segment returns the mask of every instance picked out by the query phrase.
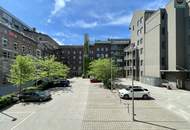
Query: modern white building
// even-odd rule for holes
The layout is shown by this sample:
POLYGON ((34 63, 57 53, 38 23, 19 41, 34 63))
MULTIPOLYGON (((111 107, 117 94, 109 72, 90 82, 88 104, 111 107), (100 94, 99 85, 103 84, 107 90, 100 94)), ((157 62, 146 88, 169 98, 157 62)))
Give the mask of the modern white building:
POLYGON ((135 79, 150 84, 160 86, 163 82, 167 82, 169 84, 173 87, 184 88, 188 89, 190 69, 190 16, 190 0, 171 0, 166 6, 165 8, 154 11, 139 11, 135 12, 131 21, 130 27, 131 33, 131 47, 125 49, 126 53, 127 71, 127 77, 131 77, 132 71, 133 69, 133 75, 135 79))

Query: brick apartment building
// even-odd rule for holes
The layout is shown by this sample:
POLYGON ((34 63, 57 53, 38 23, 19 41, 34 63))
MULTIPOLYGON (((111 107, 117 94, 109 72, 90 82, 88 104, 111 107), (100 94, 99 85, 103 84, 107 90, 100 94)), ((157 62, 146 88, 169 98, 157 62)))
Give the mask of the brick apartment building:
POLYGON ((4 9, 0 7, 0 84, 7 83, 7 77, 9 76, 10 66, 11 64, 14 60, 17 55, 29 55, 33 56, 38 57, 48 56, 53 54, 53 50, 59 47, 57 43, 51 38, 48 35, 36 32, 35 29, 30 27, 4 9))
POLYGON ((82 76, 83 70, 83 48, 82 44, 81 46, 77 46, 69 45, 71 46, 63 45, 65 46, 60 46, 58 50, 57 48, 55 51, 55 54, 58 60, 58 61, 62 62, 62 63, 67 65, 70 69, 70 73, 69 75, 70 77, 77 76, 82 76))

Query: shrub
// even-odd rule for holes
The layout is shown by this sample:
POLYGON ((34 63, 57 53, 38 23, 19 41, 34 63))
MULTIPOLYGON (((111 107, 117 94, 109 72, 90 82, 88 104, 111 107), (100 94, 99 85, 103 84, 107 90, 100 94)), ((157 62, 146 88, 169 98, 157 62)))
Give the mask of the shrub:
POLYGON ((8 95, 7 95, 0 97, 0 109, 1 109, 8 106, 13 104, 17 102, 18 101, 13 98, 16 97, 16 94, 10 94, 8 95))

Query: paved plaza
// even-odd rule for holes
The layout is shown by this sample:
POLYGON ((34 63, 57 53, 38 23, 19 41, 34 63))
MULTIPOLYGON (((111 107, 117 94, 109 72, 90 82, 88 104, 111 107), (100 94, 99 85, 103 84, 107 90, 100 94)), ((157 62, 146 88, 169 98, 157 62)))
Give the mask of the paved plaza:
MULTIPOLYGON (((190 122, 185 118, 176 113, 160 104, 161 99, 155 95, 154 88, 151 88, 153 100, 135 100, 135 117, 136 121, 134 123, 132 120, 131 100, 120 100, 117 91, 112 92, 109 90, 103 88, 101 84, 90 84, 88 79, 75 78, 71 80, 72 87, 63 89, 64 88, 58 88, 50 90, 54 98, 51 101, 43 103, 20 103, 13 106, 5 110, 0 113, 0 130, 190 130, 190 122), (17 121, 12 121, 10 115, 17 118, 17 121), (5 115, 6 114, 10 116, 5 115)), ((125 81, 121 81, 121 82, 128 83, 125 81)))

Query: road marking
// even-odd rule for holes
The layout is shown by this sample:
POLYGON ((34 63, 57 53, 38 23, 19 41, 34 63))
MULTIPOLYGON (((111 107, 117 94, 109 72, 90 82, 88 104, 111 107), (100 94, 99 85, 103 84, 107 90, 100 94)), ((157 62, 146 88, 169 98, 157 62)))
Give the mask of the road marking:
POLYGON ((34 112, 33 112, 30 114, 20 122, 18 124, 11 128, 11 130, 13 130, 19 126, 25 121, 29 118, 34 114, 36 113, 34 112))

